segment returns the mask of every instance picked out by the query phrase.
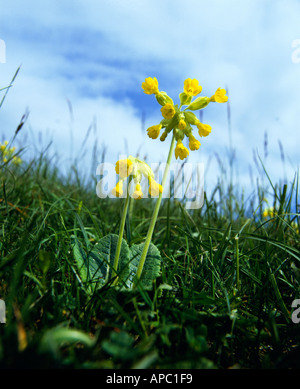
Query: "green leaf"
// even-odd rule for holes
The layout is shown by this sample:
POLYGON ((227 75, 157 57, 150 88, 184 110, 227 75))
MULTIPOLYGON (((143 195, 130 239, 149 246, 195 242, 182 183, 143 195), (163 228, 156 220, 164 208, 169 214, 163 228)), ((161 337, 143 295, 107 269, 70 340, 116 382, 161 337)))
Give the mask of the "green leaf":
POLYGON ((122 331, 120 332, 111 332, 109 340, 104 340, 101 345, 103 350, 107 353, 114 357, 122 360, 126 360, 133 359, 137 354, 137 350, 134 346, 134 337, 126 332, 122 331))
MULTIPOLYGON (((73 252, 78 268, 80 277, 83 283, 88 283, 89 290, 94 290, 104 285, 109 280, 112 275, 112 269, 115 256, 118 238, 118 235, 110 234, 105 236, 98 241, 88 255, 86 254, 77 238, 73 237, 73 252)), ((119 268, 117 273, 119 277, 120 281, 126 281, 129 275, 129 248, 126 241, 123 238, 121 246, 121 250, 119 260, 119 268)))
MULTIPOLYGON (((152 281, 159 276, 160 272, 161 260, 161 256, 159 251, 157 247, 151 242, 148 251, 141 276, 139 283, 144 289, 152 288, 152 281)), ((129 266, 130 274, 128 279, 127 286, 132 287, 139 263, 142 252, 143 251, 144 243, 140 244, 131 246, 130 251, 130 261, 129 266)))
POLYGON ((80 241, 78 240, 76 236, 72 235, 74 236, 71 236, 71 241, 73 248, 73 253, 78 269, 80 278, 83 283, 87 282, 89 278, 89 274, 87 266, 87 257, 85 252, 80 241))
POLYGON ((68 345, 70 346, 79 343, 89 348, 93 347, 96 341, 87 334, 79 330, 63 327, 57 326, 45 332, 40 342, 39 347, 39 351, 42 353, 50 353, 54 355, 52 356, 59 357, 60 355, 60 347, 68 345))
MULTIPOLYGON (((105 283, 111 278, 114 259, 115 257, 118 239, 118 235, 114 234, 110 234, 100 239, 100 240, 94 247, 90 253, 88 257, 88 264, 91 280, 98 283, 99 282, 101 287, 105 283)), ((119 261, 119 268, 117 272, 119 279, 126 281, 129 274, 129 269, 128 265, 129 261, 129 248, 127 243, 123 238, 122 241, 120 254, 119 261)))

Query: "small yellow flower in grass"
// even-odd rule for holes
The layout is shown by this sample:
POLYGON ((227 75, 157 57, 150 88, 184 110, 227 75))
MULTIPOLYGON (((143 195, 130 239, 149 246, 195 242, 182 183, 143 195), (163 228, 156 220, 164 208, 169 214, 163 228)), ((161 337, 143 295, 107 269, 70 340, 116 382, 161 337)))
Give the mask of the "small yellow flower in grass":
POLYGON ((132 195, 133 198, 137 200, 142 199, 143 195, 141 188, 141 182, 143 177, 149 180, 150 187, 149 191, 152 196, 156 196, 160 192, 162 192, 162 186, 154 180, 154 174, 152 170, 149 165, 145 162, 141 160, 130 155, 125 159, 117 161, 116 166, 116 172, 120 175, 120 179, 116 186, 112 191, 112 194, 117 197, 123 197, 123 183, 130 174, 130 179, 128 179, 129 184, 132 179, 135 184, 135 189, 132 195))
POLYGON ((198 150, 201 144, 191 133, 189 136, 189 146, 190 150, 195 151, 193 150, 198 150))
POLYGON ((193 79, 189 78, 184 81, 184 91, 187 95, 191 96, 195 96, 202 92, 202 88, 199 84, 199 82, 197 79, 193 79))
POLYGON ((160 129, 161 131, 162 126, 160 123, 159 125, 155 125, 148 128, 147 131, 149 138, 155 139, 158 138, 158 137, 160 133, 160 129))
POLYGON ((16 147, 14 147, 8 148, 9 141, 5 141, 4 144, 1 144, 0 142, 0 161, 2 156, 2 162, 6 163, 9 161, 11 161, 14 165, 18 165, 22 163, 22 159, 16 155, 14 155, 16 150, 16 147))
POLYGON ((7 146, 9 142, 7 141, 5 141, 4 144, 1 144, 0 142, 0 151, 3 152, 4 152, 7 147, 7 146))
POLYGON ((210 97, 210 101, 213 102, 224 103, 228 101, 228 96, 226 96, 226 90, 224 89, 218 88, 213 96, 210 97))
POLYGON ((12 162, 16 165, 20 165, 22 163, 22 159, 19 157, 14 156, 12 160, 12 162))
POLYGON ((132 161, 131 161, 128 159, 124 159, 116 162, 116 164, 115 169, 117 174, 119 174, 120 178, 125 178, 129 176, 131 174, 133 167, 132 161))
POLYGON ((142 87, 145 93, 149 95, 151 94, 155 94, 159 93, 158 86, 158 82, 156 78, 155 77, 153 78, 149 77, 144 80, 146 81, 142 83, 142 87))
POLYGON ((138 184, 136 184, 135 192, 134 190, 132 197, 133 196, 134 199, 138 200, 142 199, 143 195, 143 194, 141 190, 141 186, 138 182, 138 184))
POLYGON ((116 187, 113 188, 112 193, 115 197, 121 197, 123 194, 123 181, 121 180, 117 183, 116 187))
POLYGON ((184 146, 181 140, 178 140, 177 143, 175 150, 175 154, 176 160, 178 157, 182 160, 186 158, 189 154, 189 150, 184 146))
POLYGON ((298 235, 299 235, 299 231, 298 224, 297 223, 293 221, 291 224, 291 226, 298 235))
POLYGON ((166 119, 172 119, 175 114, 175 109, 173 105, 169 103, 166 103, 161 109, 162 116, 166 119))
POLYGON ((201 137, 205 137, 208 136, 211 132, 211 126, 207 124, 204 124, 199 121, 196 123, 198 130, 198 132, 201 137))
POLYGON ((158 194, 163 192, 163 188, 160 184, 156 182, 154 178, 150 176, 149 179, 149 194, 153 197, 158 196, 158 194))
POLYGON ((266 208, 263 212, 262 216, 264 217, 262 218, 268 218, 268 217, 272 218, 276 216, 277 214, 276 210, 274 210, 274 207, 268 207, 270 208, 266 208))

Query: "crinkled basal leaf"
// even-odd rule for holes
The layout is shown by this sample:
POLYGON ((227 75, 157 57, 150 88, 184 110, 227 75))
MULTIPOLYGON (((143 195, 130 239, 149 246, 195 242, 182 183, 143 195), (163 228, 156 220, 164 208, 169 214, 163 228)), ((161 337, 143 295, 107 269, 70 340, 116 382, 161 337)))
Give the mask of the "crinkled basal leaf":
MULTIPOLYGON (((108 281, 112 275, 113 264, 115 257, 118 239, 118 235, 113 234, 109 234, 99 240, 90 253, 88 257, 88 264, 90 271, 91 280, 97 282, 99 281, 101 285, 108 281)), ((129 248, 127 243, 123 238, 122 241, 120 254, 119 261, 118 277, 119 276, 119 281, 126 280, 129 274, 128 261, 129 263, 129 248)))
POLYGON ((77 266, 79 273, 80 278, 83 283, 87 282, 89 278, 87 264, 87 257, 85 252, 80 242, 77 238, 76 236, 71 236, 71 243, 73 247, 73 253, 77 266))
MULTIPOLYGON (((115 256, 118 238, 118 235, 113 234, 109 234, 98 241, 90 252, 88 256, 85 253, 77 239, 75 238, 73 249, 74 255, 79 271, 80 277, 84 283, 88 283, 89 287, 93 290, 105 284, 109 280, 112 275, 112 269, 115 256)), ((119 260, 119 267, 118 274, 120 282, 123 280, 126 281, 129 274, 129 269, 128 265, 129 259, 129 248, 126 241, 123 238, 119 260)))
MULTIPOLYGON (((148 251, 139 283, 142 287, 147 288, 151 288, 153 280, 158 277, 160 273, 161 261, 161 257, 160 253, 158 249, 155 245, 151 243, 149 247, 148 251)), ((130 249, 130 260, 129 267, 130 273, 127 284, 128 287, 132 287, 137 270, 144 245, 144 243, 137 245, 133 245, 130 249)))

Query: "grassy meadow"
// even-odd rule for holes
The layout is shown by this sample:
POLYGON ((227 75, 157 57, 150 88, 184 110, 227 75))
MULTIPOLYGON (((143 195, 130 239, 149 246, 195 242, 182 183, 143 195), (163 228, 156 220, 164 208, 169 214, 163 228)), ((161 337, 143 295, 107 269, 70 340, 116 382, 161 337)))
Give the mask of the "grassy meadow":
MULTIPOLYGON (((99 199, 96 194, 97 177, 82 178, 76 162, 68 175, 62 174, 50 156, 51 148, 17 165, 12 160, 0 161, 0 296, 6 302, 6 324, 0 324, 0 368, 153 369, 225 369, 232 368, 263 369, 300 368, 299 325, 292 320, 292 301, 300 297, 300 242, 298 214, 298 175, 289 183, 271 182, 264 171, 267 184, 263 186, 258 183, 249 199, 244 198, 240 187, 230 179, 236 160, 228 158, 214 189, 205 195, 203 208, 188 211, 181 200, 163 199, 152 240, 161 253, 160 275, 153 282, 151 288, 126 289, 114 285, 113 279, 109 279, 96 288, 89 288, 80 271, 74 247, 74 238, 86 254, 90 253, 100 239, 110 234, 118 234, 123 203, 122 199, 99 199), (264 213, 267 206, 275 207, 269 214, 264 213)), ((136 201, 130 200, 124 235, 129 246, 144 243, 155 201, 150 199, 136 201)))

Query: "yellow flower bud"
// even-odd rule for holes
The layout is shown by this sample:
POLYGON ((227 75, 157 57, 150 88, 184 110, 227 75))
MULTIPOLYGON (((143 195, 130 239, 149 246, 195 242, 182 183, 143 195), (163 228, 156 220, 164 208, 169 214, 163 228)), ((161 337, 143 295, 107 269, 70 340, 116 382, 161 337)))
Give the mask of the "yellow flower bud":
POLYGON ((176 160, 178 157, 182 160, 188 156, 189 154, 189 150, 183 145, 181 140, 178 140, 177 143, 175 150, 175 154, 176 160))
POLYGON ((158 194, 163 192, 163 187, 154 180, 154 178, 150 177, 149 178, 149 194, 153 197, 158 196, 158 194))
POLYGON ((162 127, 162 126, 160 123, 159 125, 155 125, 148 128, 147 131, 149 138, 155 139, 158 138, 160 131, 162 127))
POLYGON ((162 116, 166 119, 172 119, 175 114, 175 109, 173 105, 169 103, 166 103, 161 109, 162 116))
POLYGON ((192 100, 192 96, 189 95, 184 92, 183 92, 179 95, 181 106, 190 104, 191 100, 192 100))
POLYGON ((123 194, 123 181, 121 180, 117 183, 116 187, 113 188, 112 193, 113 195, 117 197, 121 197, 123 194))
POLYGON ((116 172, 121 178, 125 178, 129 176, 131 174, 133 167, 133 166, 132 162, 128 159, 124 159, 116 162, 116 164, 115 168, 116 172))
POLYGON ((178 128, 181 130, 184 130, 186 127, 186 122, 182 119, 181 119, 178 124, 178 128))
POLYGON ((165 141, 166 137, 167 137, 168 133, 167 131, 164 131, 161 136, 160 139, 162 142, 165 141))
POLYGON ((208 136, 211 132, 211 126, 207 124, 204 124, 199 121, 196 123, 198 130, 198 132, 201 137, 205 137, 208 136))
POLYGON ((193 111, 196 110, 202 109, 208 105, 210 101, 211 101, 209 97, 199 97, 193 101, 186 109, 193 110, 193 111))
POLYGON ((136 186, 135 191, 134 191, 132 196, 133 196, 134 199, 139 200, 143 197, 143 194, 141 190, 141 185, 138 183, 136 186))
POLYGON ((166 92, 160 91, 155 96, 158 103, 163 106, 168 103, 173 105, 173 100, 168 96, 166 92))
POLYGON ((189 146, 190 150, 195 151, 193 150, 198 150, 201 144, 192 134, 189 137, 189 146))

